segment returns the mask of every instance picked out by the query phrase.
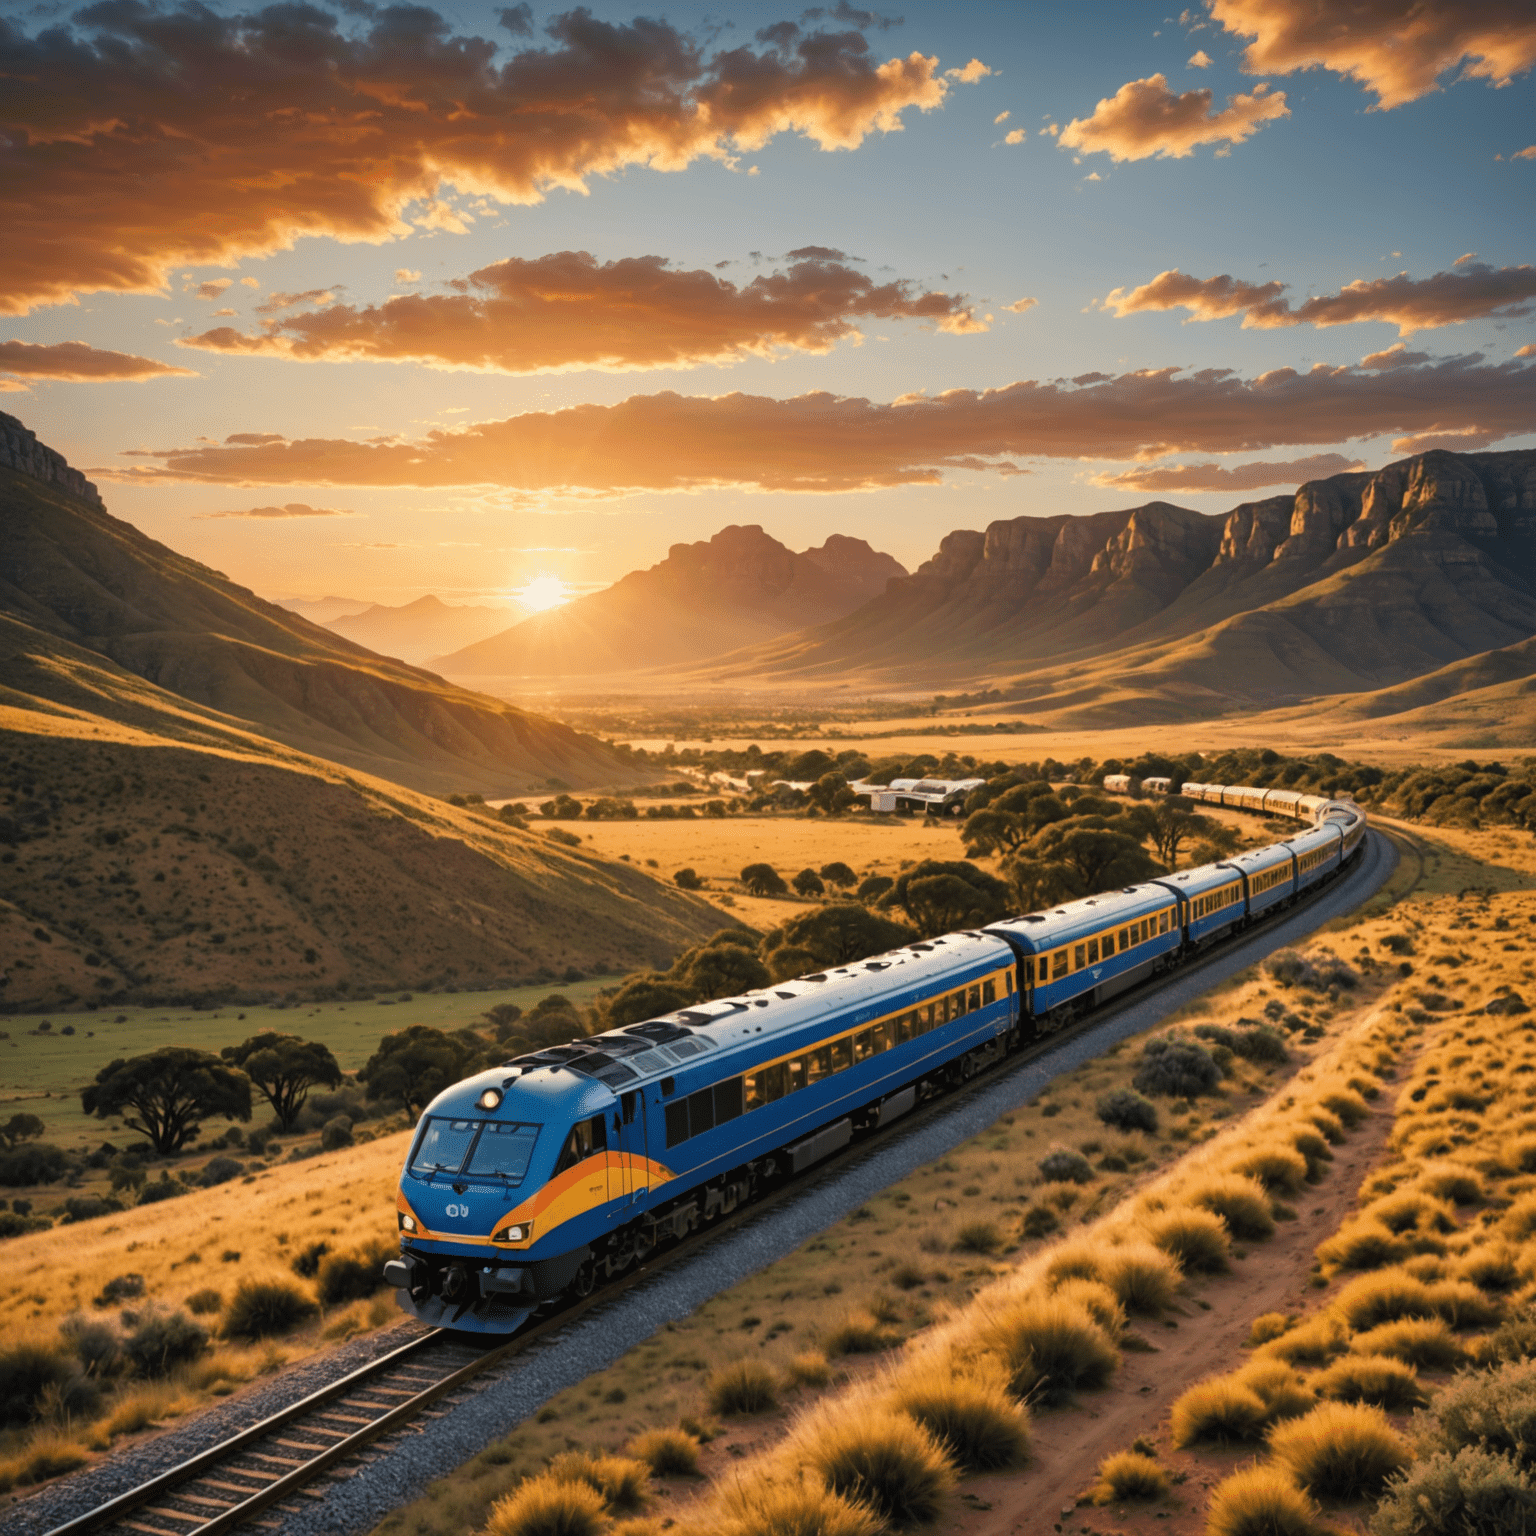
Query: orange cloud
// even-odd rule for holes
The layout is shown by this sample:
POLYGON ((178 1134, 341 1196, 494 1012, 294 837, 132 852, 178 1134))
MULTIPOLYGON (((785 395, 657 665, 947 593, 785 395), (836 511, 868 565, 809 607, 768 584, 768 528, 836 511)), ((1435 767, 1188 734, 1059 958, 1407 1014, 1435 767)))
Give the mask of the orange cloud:
POLYGON ((1232 34, 1253 39, 1245 52, 1243 68, 1252 74, 1284 74, 1321 67, 1358 81, 1376 95, 1380 109, 1394 108, 1438 89, 1441 76, 1461 64, 1461 78, 1479 78, 1503 87, 1536 64, 1536 16, 1527 0, 1354 0, 1348 5, 1317 4, 1317 0, 1208 0, 1212 18, 1232 34))
POLYGON ((1202 280, 1170 269, 1134 290, 1114 289, 1102 303, 1121 317, 1140 311, 1185 308, 1197 322, 1243 313, 1242 328, 1280 328, 1308 324, 1321 328, 1379 320, 1397 325, 1400 335, 1493 317, 1510 318, 1529 314, 1529 301, 1536 298, 1536 266, 1496 268, 1462 258, 1455 268, 1417 281, 1402 273, 1390 278, 1353 281, 1334 294, 1311 297, 1294 307, 1282 295, 1287 285, 1276 281, 1261 285, 1247 284, 1226 274, 1202 280))
POLYGON ((916 53, 878 63, 860 33, 788 32, 763 44, 712 51, 666 22, 643 18, 617 26, 576 8, 549 21, 547 46, 522 48, 501 61, 496 41, 454 34, 448 21, 424 6, 347 7, 370 18, 360 31, 315 6, 276 6, 224 16, 202 7, 166 12, 137 2, 93 6, 32 36, 0 17, 0 142, 5 142, 8 234, 0 249, 0 312, 16 313, 91 291, 153 292, 182 264, 229 264, 315 236, 379 243, 409 232, 408 212, 438 203, 441 187, 506 204, 537 204, 552 187, 586 191, 591 180, 635 165, 676 172, 703 157, 728 163, 783 133, 799 133, 824 150, 855 149, 869 134, 900 131, 905 110, 939 108, 951 87, 935 59, 916 53))
POLYGON ((1331 452, 1286 461, 1254 462, 1228 467, 1212 461, 1198 464, 1138 467, 1121 473, 1107 473, 1093 476, 1093 485, 1144 492, 1240 492, 1272 485, 1295 485, 1363 467, 1361 461, 1331 452))
POLYGON ((887 404, 817 392, 784 400, 741 394, 694 398, 668 391, 431 432, 416 440, 275 439, 269 434, 241 434, 224 444, 134 453, 153 464, 94 471, 119 480, 243 485, 490 486, 527 491, 582 489, 606 494, 628 489, 674 490, 729 486, 774 490, 837 491, 940 481, 951 470, 1014 472, 1020 455, 1104 460, 1153 459, 1180 452, 1223 454, 1294 445, 1333 444, 1392 433, 1468 433, 1490 440, 1529 432, 1536 417, 1536 367, 1512 361, 1489 366, 1477 354, 1386 371, 1319 364, 1304 374, 1285 367, 1247 381, 1219 368, 1187 374, 1176 368, 1044 382, 1027 380, 992 390, 906 396, 887 404))
POLYGON ((210 512, 192 515, 195 520, 242 519, 267 520, 278 520, 315 517, 351 517, 359 515, 351 510, 317 508, 304 503, 295 502, 277 506, 262 506, 245 509, 210 512))
POLYGON ((104 382, 137 381, 159 377, 196 377, 196 372, 140 356, 96 348, 79 341, 54 344, 34 344, 14 340, 0 343, 0 372, 26 378, 73 382, 104 382))
POLYGON ((1290 114, 1283 91, 1271 93, 1265 84, 1256 85, 1252 94, 1232 96, 1224 110, 1212 113, 1213 94, 1208 88, 1179 94, 1172 93, 1162 73, 1126 83, 1112 98, 1101 99, 1089 119, 1073 119, 1060 132, 1059 145, 1085 153, 1107 153, 1117 162, 1155 157, 1187 158, 1197 146, 1210 143, 1237 144, 1252 136, 1266 123, 1290 114))
POLYGON ((478 270, 440 295, 407 293, 364 308, 341 304, 269 321, 257 335, 222 326, 185 340, 180 345, 214 351, 278 355, 302 360, 415 362, 442 369, 473 369, 518 374, 571 368, 628 369, 673 368, 729 363, 750 355, 768 356, 781 349, 825 354, 863 319, 919 319, 956 334, 987 329, 961 297, 917 290, 904 281, 877 284, 847 264, 841 252, 809 248, 792 253, 789 266, 738 287, 708 271, 673 271, 662 257, 627 258, 600 264, 587 252, 566 251, 528 260, 512 258, 478 270))

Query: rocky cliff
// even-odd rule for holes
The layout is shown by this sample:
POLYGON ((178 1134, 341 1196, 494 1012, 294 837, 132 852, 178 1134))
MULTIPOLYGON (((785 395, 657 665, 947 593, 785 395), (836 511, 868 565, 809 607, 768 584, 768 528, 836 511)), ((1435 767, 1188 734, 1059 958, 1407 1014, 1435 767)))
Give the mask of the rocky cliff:
POLYGON ((63 456, 39 442, 34 433, 15 417, 0 411, 0 466, 44 483, 58 486, 74 497, 99 507, 103 506, 97 487, 80 472, 69 465, 63 456))

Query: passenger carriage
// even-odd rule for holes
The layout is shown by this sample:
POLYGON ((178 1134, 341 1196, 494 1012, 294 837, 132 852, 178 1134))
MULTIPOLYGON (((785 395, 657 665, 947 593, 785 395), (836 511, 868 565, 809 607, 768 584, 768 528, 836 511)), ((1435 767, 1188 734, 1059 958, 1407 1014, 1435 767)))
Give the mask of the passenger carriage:
POLYGON ((1252 918, 1293 897, 1296 891, 1294 855, 1286 845, 1279 844, 1243 853, 1224 861, 1226 866, 1237 869, 1244 878, 1248 917, 1252 918))
POLYGON ((1246 919, 1246 905, 1242 873, 1227 863, 1209 865, 1157 878, 1156 882, 1177 896, 1180 903, 1180 916, 1186 944, 1197 945, 1212 941, 1246 919))
POLYGON ((1317 884, 1339 869, 1342 862, 1343 829, 1337 822, 1325 822, 1286 840, 1286 844, 1295 855, 1297 868, 1297 893, 1303 891, 1317 884))

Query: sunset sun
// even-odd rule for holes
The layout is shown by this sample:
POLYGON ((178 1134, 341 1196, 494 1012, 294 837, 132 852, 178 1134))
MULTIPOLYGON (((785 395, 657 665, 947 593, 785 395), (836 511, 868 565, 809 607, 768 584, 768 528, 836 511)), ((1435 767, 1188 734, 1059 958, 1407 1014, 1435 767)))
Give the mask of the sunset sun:
POLYGON ((561 577, 549 574, 541 574, 528 580, 522 588, 513 594, 516 601, 530 613, 538 613, 564 604, 572 595, 561 577))

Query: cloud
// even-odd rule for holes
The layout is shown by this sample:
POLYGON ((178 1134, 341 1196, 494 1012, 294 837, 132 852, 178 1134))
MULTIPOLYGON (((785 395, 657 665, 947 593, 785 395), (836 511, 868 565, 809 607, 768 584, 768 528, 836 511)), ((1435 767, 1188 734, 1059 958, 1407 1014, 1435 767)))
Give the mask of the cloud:
POLYGON ((213 312, 213 317, 227 317, 234 316, 238 313, 235 309, 226 307, 213 312))
POLYGON ((314 237, 380 243, 409 232, 406 212, 443 196, 443 188, 503 204, 538 204, 553 187, 585 193, 593 180, 636 166, 674 173, 703 158, 731 164, 783 133, 800 134, 825 151, 857 148, 870 134, 901 131, 905 111, 941 107, 951 86, 935 58, 916 52, 880 63, 858 31, 799 35, 770 46, 714 49, 658 19, 614 25, 579 7, 549 20, 547 42, 499 56, 503 43, 455 33, 449 21, 426 6, 353 6, 358 24, 313 5, 276 5, 222 15, 198 3, 165 11, 144 0, 106 0, 32 35, 0 17, 0 143, 5 143, 8 234, 0 249, 0 312, 16 313, 92 291, 155 292, 183 265, 228 265, 314 237))
POLYGON ((254 289, 258 289, 261 285, 258 279, 248 276, 240 278, 241 285, 254 289))
POLYGON ((1283 74, 1320 67, 1353 79, 1376 95, 1378 108, 1388 109, 1410 102, 1438 89, 1441 77, 1461 64, 1460 78, 1480 78, 1503 87, 1536 64, 1536 14, 1526 0, 1353 0, 1348 6, 1320 4, 1315 0, 1208 0, 1212 18, 1233 35, 1253 39, 1244 53, 1243 68, 1251 74, 1283 74))
POLYGON ((237 510, 231 510, 193 514, 195 520, 238 519, 254 519, 259 520, 322 517, 350 517, 359 515, 355 511, 313 507, 303 503, 289 503, 281 506, 263 506, 237 510))
POLYGON ((1536 143, 1533 144, 1515 153, 1510 157, 1514 160, 1525 160, 1536 159, 1536 143))
POLYGON ((121 481, 244 485, 483 486, 525 491, 742 488, 828 492, 941 481, 946 471, 1010 471, 1021 456, 1108 460, 1155 459, 1174 453, 1225 454, 1315 444, 1331 446, 1390 434, 1473 433, 1487 441, 1531 432, 1536 416, 1536 366, 1518 362, 1488 364, 1475 355, 1385 371, 1319 364, 1303 373, 1286 367, 1246 380, 1228 370, 1163 368, 1110 376, 1085 374, 1083 383, 1024 381, 985 391, 961 389, 881 403, 818 392, 783 400, 737 393, 713 397, 664 392, 430 431, 415 441, 316 438, 248 446, 198 445, 144 455, 156 462, 91 471, 121 481))
POLYGON ((257 307, 256 313, 266 315, 275 314, 287 309, 305 305, 325 306, 334 301, 335 290, 345 286, 337 284, 329 288, 320 288, 291 293, 278 291, 271 293, 266 301, 257 307))
POLYGON ((221 278, 204 282, 198 285, 196 292, 196 296, 203 299, 214 300, 221 298, 225 290, 231 286, 234 280, 226 278, 221 278))
POLYGON ((1208 54, 1202 49, 1193 54, 1187 61, 1187 68, 1203 69, 1209 68, 1213 62, 1208 54))
POLYGON ((1011 117, 1011 110, 1004 110, 996 115, 993 120, 995 126, 1000 125, 1006 121, 1011 117))
POLYGON ((1430 361, 1430 355, 1422 352, 1411 352, 1407 350, 1404 343, 1398 342, 1383 350, 1369 354, 1361 359, 1360 367, 1369 370, 1385 370, 1424 363, 1430 361))
POLYGON ((1453 263, 1453 267, 1459 267, 1475 260, 1477 252, 1467 252, 1455 259, 1453 263))
POLYGON ((1401 272, 1394 277, 1349 282, 1335 294, 1310 297, 1294 307, 1281 295, 1288 285, 1277 282, 1254 286, 1225 275, 1202 280, 1171 269, 1131 292, 1116 288, 1102 303, 1120 317, 1140 311, 1184 307, 1197 322, 1243 313, 1243 328, 1273 329, 1308 324, 1321 328, 1372 321, 1396 324, 1400 335, 1481 319, 1519 317, 1530 313, 1530 301, 1536 298, 1536 266, 1497 268, 1475 262, 1416 281, 1401 272))
POLYGON ((1148 492, 1240 492, 1272 485, 1295 485, 1363 467, 1361 461, 1331 452, 1286 461, 1252 462, 1229 467, 1213 462, 1138 467, 1121 473, 1106 473, 1094 476, 1091 483, 1107 487, 1148 492))
POLYGON ((1033 297, 1023 297, 1011 304, 1003 306, 1006 311, 1023 314, 1030 309, 1037 306, 1038 300, 1033 297))
POLYGON ((366 308, 339 304, 270 321, 255 335, 224 326, 181 341, 184 346, 219 352, 274 355, 305 361, 417 362, 433 367, 521 374, 575 368, 623 370, 723 364, 785 350, 826 353, 865 319, 925 319, 944 332, 963 333, 987 329, 962 296, 923 291, 901 280, 880 284, 841 261, 842 252, 804 247, 785 270, 760 275, 740 287, 706 270, 672 270, 663 257, 645 256, 600 263, 587 252, 562 252, 528 260, 512 258, 478 270, 443 294, 403 293, 366 308))
POLYGON ((1005 137, 1004 142, 1009 145, 1017 145, 1023 143, 1026 138, 1026 130, 1019 128, 1010 131, 1005 137))
POLYGON ((76 341, 53 344, 34 344, 13 340, 0 343, 0 371, 21 377, 72 382, 103 382, 136 381, 160 377, 197 377, 194 371, 131 354, 94 348, 87 343, 76 341))
POLYGON ((416 283, 421 280, 421 271, 402 267, 396 269, 395 278, 396 283, 407 284, 416 283))
POLYGON ((963 68, 953 68, 944 72, 947 77, 962 83, 975 83, 993 73, 992 69, 974 56, 963 68))
POLYGON ((1283 92, 1271 93, 1264 83, 1257 84, 1251 94, 1231 96, 1225 109, 1212 113, 1213 93, 1206 88, 1177 95, 1170 91, 1162 73, 1125 83, 1114 97, 1101 99, 1089 119, 1073 119, 1060 132, 1059 145, 1085 153, 1108 153, 1116 162, 1156 157, 1187 158, 1198 146, 1209 143, 1238 144, 1253 135, 1267 122, 1290 115, 1283 92))
POLYGON ((1536 343, 1531 343, 1525 345, 1518 349, 1514 355, 1518 358, 1536 357, 1536 343))

